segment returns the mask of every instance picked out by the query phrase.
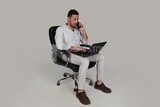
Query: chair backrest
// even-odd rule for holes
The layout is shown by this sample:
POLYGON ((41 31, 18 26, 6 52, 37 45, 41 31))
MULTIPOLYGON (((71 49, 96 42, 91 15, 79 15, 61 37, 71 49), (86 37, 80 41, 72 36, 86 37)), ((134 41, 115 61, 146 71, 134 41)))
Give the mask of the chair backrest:
POLYGON ((60 26, 52 26, 51 28, 50 26, 49 32, 49 36, 51 45, 55 45, 55 39, 56 29, 60 26))
POLYGON ((62 61, 62 56, 61 56, 61 53, 59 51, 58 52, 56 47, 56 42, 55 42, 55 34, 56 34, 56 31, 59 26, 53 26, 49 28, 49 39, 50 39, 50 42, 52 46, 52 59, 53 59, 53 62, 58 63, 59 62, 59 63, 64 63, 65 64, 66 62, 65 61, 62 61), (60 62, 59 61, 60 61, 60 62))

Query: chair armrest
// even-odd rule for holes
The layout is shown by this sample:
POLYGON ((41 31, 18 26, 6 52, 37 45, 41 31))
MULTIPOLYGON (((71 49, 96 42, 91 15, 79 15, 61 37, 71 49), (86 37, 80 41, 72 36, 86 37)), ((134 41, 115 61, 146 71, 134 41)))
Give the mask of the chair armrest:
POLYGON ((68 66, 69 60, 69 54, 67 50, 57 50, 59 51, 66 55, 67 59, 67 62, 65 66, 68 66))
POLYGON ((59 49, 57 50, 64 53, 62 54, 65 54, 68 58, 69 56, 69 52, 68 54, 67 50, 59 50, 59 49))

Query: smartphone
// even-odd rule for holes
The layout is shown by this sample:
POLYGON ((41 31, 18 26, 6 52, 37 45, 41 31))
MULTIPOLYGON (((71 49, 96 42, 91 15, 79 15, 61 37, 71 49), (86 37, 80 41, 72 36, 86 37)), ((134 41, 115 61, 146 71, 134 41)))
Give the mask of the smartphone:
POLYGON ((77 25, 77 29, 80 29, 81 27, 78 21, 77 25))

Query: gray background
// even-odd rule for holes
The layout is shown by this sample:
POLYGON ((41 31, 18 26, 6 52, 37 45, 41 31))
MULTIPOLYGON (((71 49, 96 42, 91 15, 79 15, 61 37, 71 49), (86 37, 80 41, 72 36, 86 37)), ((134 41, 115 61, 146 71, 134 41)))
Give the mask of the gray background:
MULTIPOLYGON (((157 0, 114 0, 110 1, 104 0, 97 1, 77 0, 61 0, 57 1, 49 0, 1 0, 0 3, 0 63, 0 107, 56 107, 75 106, 82 107, 82 106, 77 99, 72 89, 74 85, 71 79, 66 81, 59 87, 56 86, 56 81, 60 78, 65 71, 72 72, 71 70, 53 63, 51 59, 51 47, 48 34, 49 27, 55 25, 63 25, 66 21, 66 14, 72 7, 78 10, 80 14, 80 20, 85 26, 89 36, 90 43, 98 42, 107 40, 108 44, 103 48, 102 53, 106 56, 104 81, 108 86, 112 88, 113 93, 107 95, 90 87, 86 82, 86 88, 87 94, 91 100, 91 107, 143 107, 160 106, 158 101, 160 95, 159 91, 160 87, 158 83, 160 71, 159 64, 160 63, 159 56, 160 52, 159 48, 160 24, 160 2, 157 0)), ((88 70, 88 76, 95 80, 95 68, 88 70)))

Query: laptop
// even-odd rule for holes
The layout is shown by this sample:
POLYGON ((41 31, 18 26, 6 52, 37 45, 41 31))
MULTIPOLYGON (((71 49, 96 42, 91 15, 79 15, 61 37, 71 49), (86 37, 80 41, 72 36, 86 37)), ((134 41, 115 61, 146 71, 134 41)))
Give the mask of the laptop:
MULTIPOLYGON (((91 46, 88 47, 90 48, 87 47, 85 52, 77 51, 79 52, 71 52, 73 53, 80 56, 85 57, 91 56, 99 53, 100 51, 104 46, 107 42, 106 40, 105 42, 95 43, 91 46), (88 49, 87 50, 87 48, 88 48, 88 49)), ((83 46, 82 46, 82 47, 86 48, 83 46)))

